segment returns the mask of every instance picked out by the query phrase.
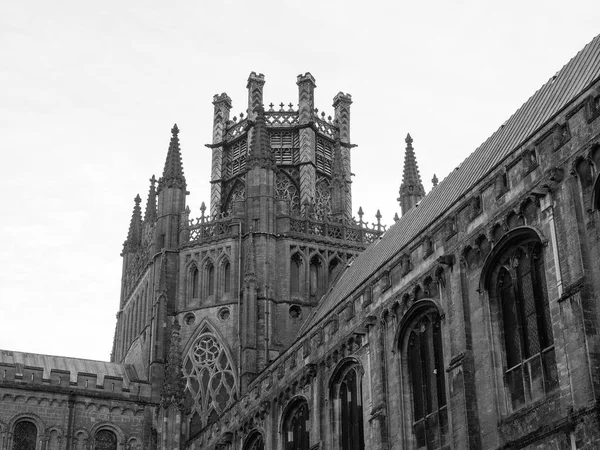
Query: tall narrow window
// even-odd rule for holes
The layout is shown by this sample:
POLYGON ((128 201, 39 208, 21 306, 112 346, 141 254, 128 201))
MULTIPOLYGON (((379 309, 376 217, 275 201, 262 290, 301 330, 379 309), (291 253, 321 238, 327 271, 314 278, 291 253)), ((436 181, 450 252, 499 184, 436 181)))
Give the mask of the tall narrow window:
POLYGON ((257 431, 253 431, 249 436, 244 446, 244 450, 264 450, 264 439, 262 434, 257 431))
POLYGON ((506 384, 511 405, 513 410, 527 403, 541 398, 558 387, 558 375, 556 367, 552 329, 546 287, 544 264, 539 240, 530 238, 516 246, 509 247, 499 255, 492 270, 490 298, 498 302, 501 316, 506 366, 505 370, 506 384))
POLYGON ((192 298, 196 299, 197 298, 199 297, 199 270, 194 266, 191 272, 191 286, 192 298))
POLYGON ((323 266, 321 260, 316 256, 311 259, 310 264, 310 297, 320 297, 322 294, 324 281, 323 270, 323 266))
POLYGON ((117 438, 114 432, 104 429, 106 430, 101 430, 96 433, 94 440, 94 450, 117 450, 117 438))
POLYGON ((364 450, 365 446, 364 441, 363 418, 362 404, 361 373, 358 365, 354 363, 355 364, 343 366, 339 376, 335 381, 332 387, 333 406, 334 408, 332 420, 334 427, 333 432, 337 435, 336 448, 343 450, 364 450))
POLYGON ((298 254, 294 254, 290 262, 290 293, 300 293, 300 284, 301 266, 302 264, 300 256, 298 254))
POLYGON ((206 273, 207 281, 206 279, 207 287, 207 295, 209 296, 214 295, 214 265, 210 262, 209 262, 206 267, 206 273))
POLYGON ((225 293, 229 293, 231 288, 231 269, 230 262, 226 261, 223 266, 223 292, 225 293))
POLYGON ((406 353, 410 388, 412 395, 412 426, 417 449, 443 449, 448 443, 448 419, 442 349, 441 341, 440 318, 438 312, 431 312, 417 319, 410 328, 407 334, 408 343, 406 353))
POLYGON ((36 450, 37 434, 37 428, 35 424, 29 421, 21 421, 16 424, 14 428, 13 439, 13 450, 36 450))
POLYGON ((309 450, 309 445, 308 420, 309 420, 308 409, 306 401, 301 401, 286 414, 283 425, 283 432, 284 450, 309 450))

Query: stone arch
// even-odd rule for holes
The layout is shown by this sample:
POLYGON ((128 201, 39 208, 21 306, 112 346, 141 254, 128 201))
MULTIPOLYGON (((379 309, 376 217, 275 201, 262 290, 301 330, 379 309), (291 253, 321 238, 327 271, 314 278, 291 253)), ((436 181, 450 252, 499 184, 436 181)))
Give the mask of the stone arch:
POLYGON ((234 202, 240 200, 244 200, 246 195, 246 186, 244 182, 238 177, 233 183, 226 197, 224 202, 222 203, 223 207, 222 212, 227 215, 232 215, 234 207, 234 202))
POLYGON ((217 290, 220 296, 228 294, 232 291, 233 282, 232 284, 232 267, 230 257, 228 254, 224 253, 218 257, 216 261, 217 273, 217 290))
POLYGON ((286 404, 283 408, 280 417, 280 422, 278 426, 279 433, 281 434, 283 433, 284 421, 286 418, 292 411, 303 403, 307 405, 309 411, 310 413, 310 404, 307 397, 301 394, 297 394, 289 399, 286 404))
POLYGON ((325 275, 327 266, 326 260, 320 252, 313 252, 310 257, 309 262, 309 293, 311 298, 316 298, 316 300, 320 299, 326 288, 326 279, 325 275))
POLYGON ((306 266, 306 255, 299 249, 295 249, 290 256, 290 271, 289 269, 290 277, 289 276, 290 283, 290 294, 303 294, 304 290, 306 266))
POLYGON ((142 439, 137 435, 131 435, 127 440, 127 444, 126 442, 127 448, 126 446, 127 450, 142 450, 142 439))
POLYGON ((190 407, 190 418, 197 411, 202 421, 202 428, 216 421, 224 411, 234 403, 237 398, 238 382, 235 362, 225 340, 206 318, 204 319, 186 345, 183 354, 183 374, 186 381, 186 401, 190 407))
POLYGON ((427 434, 431 432, 436 435, 445 435, 447 440, 451 434, 446 424, 450 424, 443 343, 444 339, 444 314, 441 305, 435 300, 429 298, 418 301, 403 315, 395 332, 393 351, 398 353, 400 371, 398 380, 401 400, 404 404, 401 426, 404 430, 404 446, 422 448, 427 440, 427 434), (429 429, 429 421, 433 417, 433 428, 429 429))
POLYGON ((265 434, 261 429, 255 428, 248 435, 244 440, 242 448, 245 450, 261 450, 265 448, 264 438, 265 434))
POLYGON ((364 367, 359 359, 353 356, 342 358, 336 365, 328 381, 329 414, 331 426, 329 431, 331 448, 336 449, 353 450, 357 449, 364 450, 364 420, 363 416, 362 383, 364 372, 364 367), (344 422, 343 417, 347 418, 344 422))
POLYGON ((90 439, 88 439, 89 444, 93 446, 94 444, 95 437, 100 431, 107 430, 113 432, 117 438, 117 444, 118 448, 125 443, 125 435, 121 428, 111 422, 106 421, 102 421, 94 425, 90 431, 90 439))
POLYGON ((275 186, 277 199, 287 200, 289 204, 289 215, 296 216, 300 215, 300 191, 299 187, 286 171, 278 171, 276 175, 275 186))

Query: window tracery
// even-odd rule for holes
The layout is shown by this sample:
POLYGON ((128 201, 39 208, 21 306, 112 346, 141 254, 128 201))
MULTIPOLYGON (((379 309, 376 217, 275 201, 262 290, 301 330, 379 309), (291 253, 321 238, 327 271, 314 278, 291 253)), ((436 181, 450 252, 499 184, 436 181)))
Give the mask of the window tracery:
POLYGON ((290 213, 293 215, 300 215, 300 198, 299 191, 297 187, 291 180, 288 176, 283 173, 278 173, 276 176, 276 198, 281 199, 288 200, 290 205, 290 213))
POLYGON ((283 429, 282 427, 284 446, 284 450, 309 450, 309 444, 308 421, 309 419, 308 406, 305 400, 301 400, 291 409, 287 412, 283 422, 283 429))
POLYGON ((94 450, 117 450, 117 437, 114 432, 104 429, 97 432, 94 439, 94 450))
POLYGON ((223 209, 223 213, 227 216, 231 216, 233 213, 233 209, 235 202, 239 201, 243 201, 245 198, 245 186, 241 181, 237 180, 231 192, 228 197, 224 208, 223 209))
POLYGON ((219 340, 212 332, 205 330, 195 341, 188 352, 183 365, 183 372, 186 379, 186 390, 190 395, 192 404, 191 408, 197 412, 201 424, 194 424, 194 414, 192 421, 193 428, 203 427, 216 421, 226 408, 233 404, 235 399, 236 381, 232 364, 226 350, 219 340))
POLYGON ((330 220, 331 216, 331 193, 329 181, 323 177, 319 177, 315 187, 315 215, 318 220, 326 221, 330 220))
POLYGON ((501 320, 503 335, 505 362, 505 378, 510 404, 513 410, 518 408, 529 402, 539 399, 558 387, 558 373, 556 367, 553 337, 541 245, 538 239, 531 238, 506 248, 495 261, 492 271, 490 286, 491 300, 497 302, 501 320))
POLYGON ((31 422, 26 420, 22 420, 16 424, 14 428, 13 439, 13 450, 35 450, 37 441, 37 428, 35 424, 31 422))
POLYGON ((365 446, 364 441, 363 416, 362 403, 362 372, 357 364, 350 363, 343 366, 332 387, 333 409, 333 414, 334 432, 337 436, 337 448, 345 450, 364 450, 365 446))
POLYGON ((244 450, 264 450, 264 440, 263 436, 259 431, 255 431, 248 438, 244 447, 244 450))
POLYGON ((429 311, 416 319, 408 329, 406 333, 405 354, 408 370, 408 381, 412 402, 412 427, 414 441, 417 449, 445 449, 449 443, 448 413, 447 406, 440 322, 440 314, 436 311, 429 311))

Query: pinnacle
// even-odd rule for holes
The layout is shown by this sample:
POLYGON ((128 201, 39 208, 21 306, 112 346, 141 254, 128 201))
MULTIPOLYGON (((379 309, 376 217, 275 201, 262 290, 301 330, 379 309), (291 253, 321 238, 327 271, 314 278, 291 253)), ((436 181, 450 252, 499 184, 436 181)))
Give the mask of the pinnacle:
POLYGON ((270 149, 270 140, 266 126, 265 111, 263 106, 259 105, 253 110, 256 113, 254 129, 251 140, 251 154, 250 158, 261 166, 268 166, 272 161, 272 155, 270 149))
POLYGON ((141 209, 140 205, 141 201, 139 194, 134 199, 135 204, 133 210, 128 233, 127 239, 125 245, 128 249, 132 249, 138 246, 141 242, 141 209))
POLYGON ((411 145, 413 141, 413 140, 410 134, 408 132, 407 135, 405 139, 405 141, 410 147, 411 145))
POLYGON ((421 179, 415 154, 412 144, 413 140, 409 133, 407 135, 405 141, 407 145, 406 146, 403 171, 403 177, 400 189, 400 196, 398 199, 402 209, 402 215, 410 209, 424 197, 425 193, 421 179))
POLYGON ((153 174, 152 177, 149 181, 150 181, 150 187, 146 205, 144 217, 144 222, 148 223, 155 221, 157 216, 156 205, 156 189, 155 187, 156 179, 153 174))
POLYGON ((179 129, 175 123, 171 130, 172 136, 170 142, 168 151, 162 176, 159 181, 159 190, 163 187, 174 187, 185 188, 186 182, 183 170, 179 140, 178 136, 179 132, 179 129))

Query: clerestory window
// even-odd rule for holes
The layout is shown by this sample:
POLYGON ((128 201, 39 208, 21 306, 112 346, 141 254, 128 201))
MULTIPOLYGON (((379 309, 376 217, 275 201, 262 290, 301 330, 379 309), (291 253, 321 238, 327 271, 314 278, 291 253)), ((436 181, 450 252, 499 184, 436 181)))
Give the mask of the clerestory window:
POLYGON ((541 244, 537 238, 531 238, 514 245, 508 245, 495 261, 489 286, 491 300, 497 302, 501 320, 501 328, 503 335, 505 370, 505 383, 511 407, 515 410, 527 403, 539 399, 558 387, 558 379, 544 265, 541 244))
POLYGON ((286 414, 283 424, 283 434, 284 450, 309 450, 309 444, 308 421, 309 420, 308 407, 306 401, 300 401, 290 409, 286 414))

